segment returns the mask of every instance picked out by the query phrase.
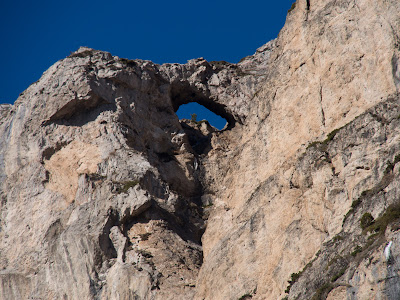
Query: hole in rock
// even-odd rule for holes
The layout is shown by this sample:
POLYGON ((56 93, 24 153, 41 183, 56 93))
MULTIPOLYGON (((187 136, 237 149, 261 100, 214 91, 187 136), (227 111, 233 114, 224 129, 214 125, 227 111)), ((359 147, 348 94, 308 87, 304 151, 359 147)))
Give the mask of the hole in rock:
POLYGON ((179 108, 176 113, 180 119, 186 119, 191 120, 196 119, 194 121, 200 122, 203 120, 207 120, 211 125, 221 131, 227 124, 227 120, 220 116, 214 113, 205 107, 195 102, 192 102, 187 104, 182 104, 179 108))

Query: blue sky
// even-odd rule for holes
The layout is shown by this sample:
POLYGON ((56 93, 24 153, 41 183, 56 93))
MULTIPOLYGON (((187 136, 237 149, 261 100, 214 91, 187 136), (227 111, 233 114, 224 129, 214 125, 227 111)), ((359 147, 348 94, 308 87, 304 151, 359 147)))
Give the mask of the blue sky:
POLYGON ((208 120, 211 125, 220 130, 225 127, 227 121, 223 118, 209 111, 208 109, 201 105, 197 103, 193 102, 194 103, 190 103, 181 105, 176 113, 181 120, 183 118, 188 119, 192 119, 192 114, 196 114, 196 120, 199 121, 204 120, 204 119, 208 120))
POLYGON ((151 60, 156 63, 176 62, 183 63, 192 58, 203 57, 208 60, 223 60, 236 63, 243 57, 254 53, 257 48, 277 36, 285 21, 287 12, 294 0, 268 1, 264 0, 230 1, 223 0, 183 1, 105 1, 101 0, 95 1, 43 1, 1 0, 0 5, 0 37, 1 41, 0 54, 2 58, 0 77, 0 103, 13 103, 21 92, 25 90, 29 85, 39 79, 42 73, 58 60, 64 58, 81 46, 85 46, 110 52, 114 55, 131 59, 139 58, 151 60))

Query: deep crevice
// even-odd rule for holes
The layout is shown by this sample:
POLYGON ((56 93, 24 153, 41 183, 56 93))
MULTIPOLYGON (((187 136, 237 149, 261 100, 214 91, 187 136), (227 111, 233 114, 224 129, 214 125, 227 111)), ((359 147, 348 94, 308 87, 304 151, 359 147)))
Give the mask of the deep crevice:
POLYGON ((102 234, 99 237, 99 245, 106 259, 117 258, 117 252, 109 236, 111 228, 114 226, 119 225, 119 217, 117 212, 112 209, 110 209, 108 213, 108 216, 107 221, 103 228, 102 234))
POLYGON ((211 149, 211 136, 215 129, 209 125, 207 121, 200 124, 197 124, 187 120, 181 120, 181 125, 188 138, 189 143, 191 146, 195 154, 198 155, 207 154, 211 149))

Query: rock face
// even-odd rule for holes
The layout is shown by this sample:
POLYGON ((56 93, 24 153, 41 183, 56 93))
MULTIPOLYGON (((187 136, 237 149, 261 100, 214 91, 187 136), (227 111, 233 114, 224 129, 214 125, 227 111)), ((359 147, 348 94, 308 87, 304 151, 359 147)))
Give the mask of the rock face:
POLYGON ((195 59, 185 64, 157 65, 149 61, 121 59, 105 52, 82 48, 55 64, 12 105, 0 105, 0 299, 359 299, 400 299, 400 94, 400 3, 396 0, 374 1, 329 0, 325 1, 298 0, 288 15, 286 24, 277 38, 236 64, 195 59), (175 113, 181 104, 195 101, 227 119, 228 125, 219 132, 206 122, 179 120, 175 113))

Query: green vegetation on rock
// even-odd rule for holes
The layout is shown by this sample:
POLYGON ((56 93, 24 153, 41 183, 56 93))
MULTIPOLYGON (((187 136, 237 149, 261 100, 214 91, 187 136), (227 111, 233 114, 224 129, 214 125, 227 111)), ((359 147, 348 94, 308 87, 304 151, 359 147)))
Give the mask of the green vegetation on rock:
POLYGON ((374 219, 370 213, 368 212, 367 212, 361 217, 360 221, 360 225, 363 230, 374 223, 374 219))
POLYGON ((400 203, 396 203, 389 206, 383 214, 379 217, 371 224, 363 229, 365 233, 367 232, 384 234, 388 225, 394 221, 395 221, 400 218, 400 203))

